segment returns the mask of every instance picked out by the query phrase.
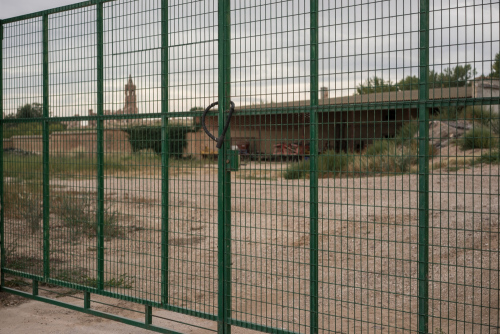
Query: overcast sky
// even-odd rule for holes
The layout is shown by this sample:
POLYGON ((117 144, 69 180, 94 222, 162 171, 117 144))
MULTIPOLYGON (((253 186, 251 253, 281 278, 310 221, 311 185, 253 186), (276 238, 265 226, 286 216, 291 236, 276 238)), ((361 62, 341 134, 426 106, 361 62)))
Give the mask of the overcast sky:
MULTIPOLYGON (((417 0, 320 0, 319 61, 320 86, 329 87, 330 97, 351 95, 359 83, 375 75, 396 82, 408 75, 418 75, 418 51, 419 11, 417 0)), ((310 75, 310 59, 309 0, 232 0, 231 17, 231 94, 238 106, 252 103, 292 101, 309 99, 310 75)), ((161 17, 159 9, 160 0, 121 0, 104 5, 104 27, 105 109, 115 111, 123 107, 123 88, 130 73, 136 82, 139 112, 160 112, 160 38, 161 17)), ((187 111, 193 107, 207 106, 217 98, 217 0, 186 1, 170 0, 169 7, 169 107, 171 111, 187 111)), ((84 115, 96 104, 95 7, 88 8, 49 16, 50 106, 52 113, 59 116, 84 115)), ((500 46, 500 12, 498 0, 431 0, 430 64, 433 70, 440 72, 445 68, 469 64, 480 74, 490 74, 492 61, 500 46)), ((6 115, 25 103, 41 102, 41 22, 40 18, 4 26, 4 94, 6 115)), ((77 2, 69 0, 0 0, 0 15, 4 18, 25 14, 77 2)))
POLYGON ((31 13, 44 10, 62 6, 79 2, 83 2, 80 0, 0 0, 0 19, 4 19, 12 17, 31 13))

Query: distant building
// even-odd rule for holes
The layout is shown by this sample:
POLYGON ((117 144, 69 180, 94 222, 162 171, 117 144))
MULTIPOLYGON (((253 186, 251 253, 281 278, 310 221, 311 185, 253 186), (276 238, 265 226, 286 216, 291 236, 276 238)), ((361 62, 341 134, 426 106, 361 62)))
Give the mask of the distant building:
MULTIPOLYGON (((103 113, 105 115, 119 115, 134 114, 138 114, 138 111, 136 95, 136 86, 133 82, 131 75, 129 75, 128 81, 124 88, 124 108, 116 111, 108 110, 104 110, 103 113)), ((118 126, 130 123, 130 120, 105 120, 105 126, 118 126)), ((94 120, 89 121, 89 127, 96 127, 98 123, 94 120)), ((91 108, 88 113, 88 116, 94 116, 96 115, 91 108)))
POLYGON ((125 86, 125 104, 123 109, 122 114, 137 114, 138 110, 136 102, 136 85, 133 83, 131 75, 129 75, 128 83, 125 86))
MULTIPOLYGON (((337 152, 345 151, 356 152, 362 151, 376 140, 394 137, 401 126, 412 119, 418 118, 418 110, 415 106, 418 99, 418 90, 399 91, 346 96, 334 98, 327 97, 328 89, 322 89, 319 102, 318 117, 318 147, 319 151, 333 150, 337 152)), ((263 104, 258 106, 258 112, 254 112, 255 106, 237 106, 236 111, 231 120, 231 136, 233 143, 240 141, 249 143, 249 152, 254 153, 272 154, 276 146, 283 143, 297 143, 308 142, 310 137, 310 120, 309 113, 290 112, 290 110, 308 109, 310 100, 263 104)), ((431 89, 428 94, 431 101, 463 99, 484 96, 498 96, 498 88, 495 92, 495 84, 490 80, 470 86, 447 89, 431 89), (474 85, 476 95, 472 95, 474 85)), ((216 151, 214 142, 206 141, 206 136, 201 129, 198 134, 188 134, 188 141, 193 140, 196 145, 192 145, 187 148, 185 154, 196 156, 207 144, 209 149, 216 151)), ((213 133, 217 133, 218 129, 217 113, 213 113, 206 118, 206 126, 213 133)), ((439 108, 435 108, 429 112, 439 112, 439 108)))
POLYGON ((323 100, 329 99, 327 98, 329 97, 328 88, 326 87, 321 87, 320 92, 321 96, 320 94, 320 99, 323 100))
MULTIPOLYGON (((497 98, 500 96, 499 91, 500 93, 500 88, 499 79, 485 77, 481 76, 482 77, 475 78, 473 82, 472 89, 473 89, 472 96, 475 98, 497 98)), ((499 108, 498 103, 497 105, 483 106, 483 109, 488 108, 494 113, 499 113, 499 108)))
MULTIPOLYGON (((70 121, 66 121, 60 122, 64 125, 66 125, 66 128, 69 129, 73 129, 80 128, 81 126, 81 121, 77 119, 70 121)), ((81 116, 79 114, 75 114, 73 117, 77 118, 81 116)))

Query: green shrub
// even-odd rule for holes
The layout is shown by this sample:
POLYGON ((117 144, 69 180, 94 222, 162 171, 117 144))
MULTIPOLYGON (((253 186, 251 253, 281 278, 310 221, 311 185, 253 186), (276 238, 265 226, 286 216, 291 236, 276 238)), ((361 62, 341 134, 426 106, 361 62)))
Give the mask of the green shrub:
MULTIPOLYGON (((129 141, 134 152, 137 152, 146 149, 153 149, 157 154, 161 154, 162 149, 161 140, 161 126, 134 126, 123 130, 129 134, 129 141)), ((176 126, 167 126, 167 133, 169 149, 169 157, 181 158, 185 147, 187 146, 186 133, 195 131, 195 129, 189 126, 176 126)))
POLYGON ((415 135, 418 133, 419 129, 419 124, 417 121, 413 120, 409 120, 409 121, 399 128, 394 138, 394 142, 397 144, 401 144, 408 141, 415 140, 415 135))
POLYGON ((374 141, 371 145, 368 146, 365 152, 365 155, 370 156, 374 156, 384 154, 388 151, 389 151, 391 147, 395 146, 395 144, 389 140, 383 139, 382 140, 378 140, 374 141))
POLYGON ((283 175, 284 178, 288 180, 294 179, 298 179, 307 178, 305 177, 309 174, 310 168, 310 162, 308 161, 300 161, 302 162, 295 163, 289 166, 283 175))
POLYGON ((500 163, 500 151, 491 151, 481 155, 476 161, 478 163, 483 163, 496 164, 500 163))
MULTIPOLYGON (((333 151, 328 151, 318 157, 318 172, 320 177, 331 176, 336 176, 345 171, 349 163, 350 157, 347 153, 336 153, 333 151)), ((300 162, 292 164, 287 169, 283 176, 286 179, 296 179, 305 178, 309 175, 310 171, 310 160, 305 160, 300 162)))
POLYGON ((410 152, 409 152, 405 154, 401 154, 394 157, 394 163, 397 169, 393 171, 395 172, 407 173, 410 171, 412 166, 417 164, 418 162, 418 157, 410 152))
POLYGON ((484 108, 479 106, 474 106, 472 107, 467 107, 463 116, 465 119, 474 121, 480 123, 486 127, 490 127, 492 131, 497 134, 500 134, 500 113, 492 112, 489 107, 484 108))
MULTIPOLYGON (((57 280, 59 280, 79 284, 87 286, 96 288, 98 285, 98 280, 94 277, 87 276, 89 271, 87 268, 78 267, 74 267, 68 268, 64 267, 62 268, 54 268, 53 277, 57 280)), ((111 278, 108 280, 104 280, 104 288, 124 288, 129 289, 133 287, 134 282, 131 277, 125 274, 121 274, 116 278, 111 278)))
POLYGON ((437 120, 447 121, 452 120, 463 119, 463 115, 464 107, 462 106, 454 106, 444 107, 444 106, 439 108, 439 113, 432 117, 432 119, 437 120))
MULTIPOLYGON (((43 129, 41 123, 8 123, 4 124, 3 133, 3 138, 6 139, 10 138, 14 136, 33 135, 43 135, 43 129)), ((60 123, 51 123, 49 126, 49 134, 58 131, 62 131, 66 130, 66 126, 60 123)))
POLYGON ((42 199, 39 193, 26 192, 22 192, 18 194, 19 198, 19 211, 23 219, 27 225, 30 230, 33 235, 40 230, 40 223, 43 217, 43 212, 42 199))
MULTIPOLYGON (((95 237, 97 234, 97 221, 95 205, 92 200, 90 194, 85 194, 76 198, 71 196, 62 196, 55 209, 60 218, 65 226, 69 228, 71 239, 77 239, 80 235, 84 235, 88 237, 95 237)), ((104 207, 103 216, 103 234, 106 239, 123 236, 124 230, 118 224, 118 214, 116 211, 112 211, 109 207, 104 207)))
POLYGON ((463 137, 458 140, 458 144, 463 150, 472 149, 482 149, 495 147, 498 143, 498 137, 487 127, 482 126, 480 127, 476 127, 466 132, 463 137))
POLYGON ((392 139, 384 139, 376 140, 370 145, 368 147, 365 152, 365 155, 369 156, 373 156, 386 154, 390 151, 394 151, 398 145, 406 145, 413 146, 418 141, 415 137, 419 130, 419 123, 413 120, 410 120, 398 129, 394 138, 392 139))
POLYGON ((349 163, 350 159, 349 155, 345 153, 337 153, 334 151, 327 151, 319 157, 318 160, 318 169, 320 176, 324 176, 327 174, 334 176, 338 174, 346 171, 346 168, 349 163))
MULTIPOLYGON (((383 145, 376 144, 375 149, 372 149, 372 154, 365 153, 365 155, 367 162, 366 172, 377 173, 406 173, 410 171, 412 166, 418 162, 418 145, 416 140, 413 140, 400 145, 397 145, 393 142, 386 140, 383 145)), ((370 147, 366 150, 369 152, 370 147)))

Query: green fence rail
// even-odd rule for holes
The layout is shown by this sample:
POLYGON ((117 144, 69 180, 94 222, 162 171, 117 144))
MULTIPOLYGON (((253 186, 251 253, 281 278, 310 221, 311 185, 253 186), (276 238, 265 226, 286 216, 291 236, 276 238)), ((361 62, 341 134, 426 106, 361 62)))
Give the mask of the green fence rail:
POLYGON ((500 149, 499 77, 500 69, 500 3, 438 0, 336 1, 94 0, 0 21, 0 139, 0 182, 1 290, 165 334, 190 331, 230 333, 233 327, 270 333, 496 333, 500 325, 499 295, 500 149), (205 108, 217 100, 220 106, 208 114, 204 124, 213 134, 222 133, 227 121, 230 125, 221 150, 203 131, 201 121, 205 108), (226 117, 231 100, 237 105, 232 118, 226 117), (113 306, 114 314, 102 311, 113 306))

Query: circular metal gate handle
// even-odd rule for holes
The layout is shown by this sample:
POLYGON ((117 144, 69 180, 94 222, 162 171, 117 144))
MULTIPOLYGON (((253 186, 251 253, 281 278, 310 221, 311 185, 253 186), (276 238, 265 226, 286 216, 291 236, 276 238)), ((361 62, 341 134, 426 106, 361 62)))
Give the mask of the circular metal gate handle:
POLYGON ((216 101, 209 105, 205 110, 202 116, 201 122, 202 124, 203 129, 207 135, 209 137, 213 140, 217 142, 216 148, 220 149, 221 148, 225 138, 225 135, 229 127, 230 121, 231 118, 235 108, 235 105, 233 101, 230 101, 230 106, 229 113, 222 132, 220 136, 221 137, 216 138, 207 128, 205 122, 206 116, 209 112, 214 106, 218 105, 218 101, 216 101))

